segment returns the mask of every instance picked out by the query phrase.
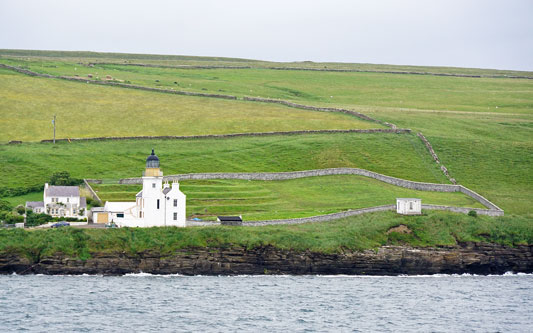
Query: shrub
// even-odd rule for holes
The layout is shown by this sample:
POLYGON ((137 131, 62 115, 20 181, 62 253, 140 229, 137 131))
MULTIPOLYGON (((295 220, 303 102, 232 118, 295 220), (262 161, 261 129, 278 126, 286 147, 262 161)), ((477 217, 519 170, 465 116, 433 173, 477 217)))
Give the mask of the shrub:
POLYGON ((16 208, 16 212, 20 215, 21 215, 25 214, 26 210, 24 206, 22 205, 18 205, 16 208))
POLYGON ((0 200, 0 211, 11 211, 13 207, 12 206, 8 201, 4 200, 0 200))
POLYGON ((43 213, 37 214, 36 214, 32 212, 28 212, 26 219, 26 225, 29 226, 37 226, 43 224, 44 224, 53 220, 52 216, 43 213))
POLYGON ((477 217, 478 213, 477 215, 477 211, 473 210, 472 210, 468 212, 468 216, 475 217, 477 217))
POLYGON ((50 180, 50 184, 53 185, 67 186, 78 185, 84 182, 83 181, 82 179, 72 178, 69 173, 70 172, 64 171, 60 171, 62 172, 57 172, 52 175, 50 180))

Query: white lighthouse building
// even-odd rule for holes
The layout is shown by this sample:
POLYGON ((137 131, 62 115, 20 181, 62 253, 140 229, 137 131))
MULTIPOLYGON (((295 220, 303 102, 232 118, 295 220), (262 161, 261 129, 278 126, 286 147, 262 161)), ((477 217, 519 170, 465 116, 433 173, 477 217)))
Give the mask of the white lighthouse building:
POLYGON ((178 182, 174 181, 170 184, 167 182, 163 182, 163 174, 160 170, 160 163, 152 148, 152 153, 148 157, 146 161, 146 168, 142 176, 143 186, 141 191, 137 193, 135 202, 106 202, 105 206, 102 212, 98 212, 96 217, 94 217, 94 221, 98 223, 107 222, 114 222, 120 227, 156 227, 169 226, 186 227, 186 195, 180 191, 178 182))

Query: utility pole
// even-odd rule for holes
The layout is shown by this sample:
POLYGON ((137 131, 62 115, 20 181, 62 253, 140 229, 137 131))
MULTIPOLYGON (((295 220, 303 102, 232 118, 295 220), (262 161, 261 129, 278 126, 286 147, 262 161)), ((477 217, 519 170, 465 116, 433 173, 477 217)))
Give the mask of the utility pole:
POLYGON ((53 144, 55 144, 56 130, 56 116, 55 114, 52 122, 53 124, 53 144))

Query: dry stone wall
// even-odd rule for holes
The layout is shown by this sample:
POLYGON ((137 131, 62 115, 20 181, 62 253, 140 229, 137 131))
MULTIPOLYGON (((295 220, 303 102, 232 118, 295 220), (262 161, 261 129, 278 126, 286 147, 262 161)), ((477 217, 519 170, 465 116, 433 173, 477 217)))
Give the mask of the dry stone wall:
POLYGON ((422 204, 422 209, 435 210, 442 210, 454 212, 467 214, 471 211, 475 211, 478 215, 497 216, 503 216, 504 214, 503 210, 491 209, 482 209, 476 208, 460 207, 446 206, 440 205, 422 204))
POLYGON ((452 184, 457 184, 455 179, 451 177, 447 169, 444 165, 442 165, 438 157, 431 144, 424 135, 420 132, 418 132, 417 135, 422 141, 430 153, 434 160, 439 166, 440 164, 440 168, 444 175, 449 179, 452 184))
MULTIPOLYGON (((309 177, 335 175, 359 175, 375 179, 393 185, 416 190, 442 192, 461 192, 471 197, 490 209, 504 212, 500 208, 482 196, 471 190, 461 185, 440 184, 419 182, 411 181, 385 175, 363 169, 355 168, 332 168, 328 169, 323 169, 288 172, 238 173, 206 173, 184 174, 172 175, 163 177, 165 181, 182 180, 232 179, 253 180, 262 180, 266 181, 273 180, 283 180, 309 177)), ((120 184, 138 184, 142 183, 142 178, 126 178, 119 181, 120 184)))
MULTIPOLYGON (((289 135, 312 134, 337 133, 394 133, 398 134, 403 133, 410 133, 410 129, 394 129, 356 129, 338 130, 334 129, 330 130, 310 130, 288 131, 261 132, 239 133, 204 135, 182 136, 136 136, 114 137, 102 137, 80 138, 68 138, 56 139, 56 142, 77 141, 89 141, 112 140, 124 140, 147 139, 180 139, 184 140, 189 139, 210 139, 239 137, 270 136, 289 135)), ((41 140, 42 143, 50 143, 54 141, 50 139, 41 140)))
POLYGON ((439 73, 415 71, 395 71, 375 70, 331 68, 294 67, 264 67, 242 66, 210 66, 188 65, 161 65, 153 64, 131 63, 121 63, 100 62, 96 63, 89 63, 88 66, 103 65, 135 66, 145 67, 164 68, 189 69, 267 69, 276 70, 299 71, 335 72, 344 72, 367 73, 416 75, 442 76, 449 77, 480 78, 500 78, 523 79, 533 79, 531 76, 511 75, 481 75, 471 74, 449 73, 439 73))
POLYGON ((326 112, 335 112, 349 114, 357 117, 361 119, 382 124, 393 127, 393 125, 370 117, 356 111, 338 108, 321 107, 317 107, 300 104, 294 103, 288 101, 275 99, 271 99, 256 97, 249 97, 245 96, 242 100, 249 101, 259 102, 266 103, 272 103, 281 104, 290 107, 307 110, 326 112))

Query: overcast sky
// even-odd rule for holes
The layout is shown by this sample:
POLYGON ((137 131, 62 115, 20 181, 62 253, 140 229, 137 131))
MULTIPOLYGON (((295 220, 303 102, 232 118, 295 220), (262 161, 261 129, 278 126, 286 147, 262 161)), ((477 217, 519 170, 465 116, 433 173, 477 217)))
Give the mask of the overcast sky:
POLYGON ((56 50, 75 50, 234 57, 278 61, 322 61, 445 66, 528 70, 533 70, 533 0, 436 0, 432 1, 370 0, 366 1, 346 0, 308 1, 292 0, 194 0, 182 1, 90 0, 86 1, 64 0, 0 0, 0 48, 56 50))

